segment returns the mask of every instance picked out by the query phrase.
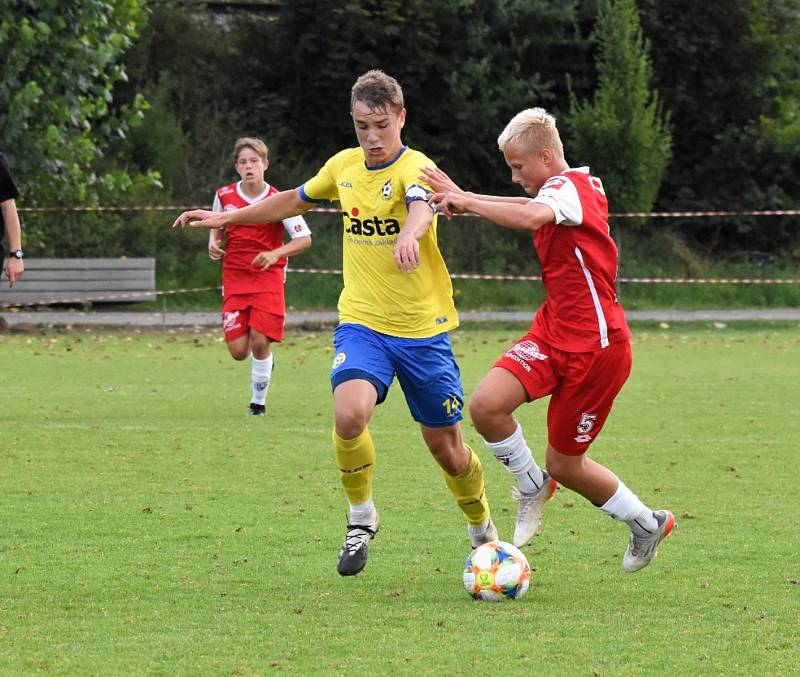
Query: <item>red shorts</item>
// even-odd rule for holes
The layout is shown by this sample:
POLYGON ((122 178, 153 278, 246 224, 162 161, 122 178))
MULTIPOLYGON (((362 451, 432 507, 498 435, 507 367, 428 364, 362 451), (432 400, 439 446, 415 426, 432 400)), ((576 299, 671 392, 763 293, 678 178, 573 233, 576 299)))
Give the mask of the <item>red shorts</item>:
POLYGON ((630 374, 632 362, 630 341, 615 343, 593 352, 571 353, 554 348, 528 333, 506 351, 494 365, 512 372, 524 387, 531 401, 550 395, 547 419, 548 443, 561 454, 582 455, 601 431, 612 407, 613 401, 630 374))
POLYGON ((250 294, 234 294, 224 297, 222 309, 223 329, 226 341, 230 342, 249 333, 250 329, 254 329, 271 340, 280 342, 284 339, 285 307, 281 299, 272 293, 254 293, 250 294))

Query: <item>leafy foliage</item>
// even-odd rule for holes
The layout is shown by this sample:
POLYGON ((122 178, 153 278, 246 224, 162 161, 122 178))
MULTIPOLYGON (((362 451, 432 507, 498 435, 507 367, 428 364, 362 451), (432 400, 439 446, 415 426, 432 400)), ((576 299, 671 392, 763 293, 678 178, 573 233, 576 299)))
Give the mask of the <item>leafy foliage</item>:
POLYGON ((800 2, 796 0, 758 0, 754 5, 752 24, 754 39, 767 47, 769 58, 769 75, 765 89, 773 102, 772 111, 765 111, 761 117, 762 126, 766 135, 778 148, 796 154, 800 153, 800 2))
POLYGON ((651 70, 648 42, 644 40, 634 0, 601 0, 596 27, 599 83, 592 102, 579 102, 574 93, 571 98, 569 123, 573 133, 573 156, 593 166, 606 184, 614 211, 648 211, 652 208, 670 155, 671 143, 667 116, 662 114, 657 94, 650 90, 651 70))
POLYGON ((508 189, 508 173, 496 146, 496 137, 510 117, 524 107, 554 105, 555 78, 545 71, 559 48, 569 41, 574 25, 574 2, 553 3, 527 0, 463 0, 457 3, 431 3, 424 0, 348 3, 327 13, 327 2, 308 0, 287 6, 275 26, 283 67, 276 75, 282 86, 273 90, 279 128, 292 127, 292 134, 309 141, 298 145, 323 151, 316 160, 354 142, 349 120, 349 91, 355 76, 375 66, 393 74, 404 87, 409 114, 405 140, 454 172, 459 181, 489 190, 508 189), (335 114, 320 117, 320 104, 335 114), (313 40, 312 35, 323 39, 323 45, 313 40), (302 72, 302 80, 291 76, 302 72), (353 50, 342 45, 357 45, 353 50))
MULTIPOLYGON (((110 194, 116 197, 130 189, 137 179, 109 164, 103 170, 101 160, 110 139, 123 137, 134 120, 143 114, 148 105, 143 97, 137 95, 128 103, 115 108, 113 101, 113 86, 127 77, 121 56, 131 45, 146 17, 141 0, 118 0, 114 2, 60 2, 56 0, 11 0, 0 5, 0 136, 25 188, 26 203, 46 203, 91 204, 110 194)), ((157 176, 151 175, 144 179, 154 185, 157 176)))
MULTIPOLYGON (((21 206, 124 204, 151 195, 160 184, 154 162, 144 171, 128 171, 113 153, 114 143, 122 139, 141 119, 148 107, 145 97, 135 93, 127 102, 115 102, 113 89, 127 78, 122 58, 147 18, 142 0, 117 0, 113 2, 60 2, 56 0, 11 0, 0 5, 0 136, 22 191, 21 206)), ((127 241, 128 222, 121 216, 105 213, 48 213, 25 216, 25 247, 29 254, 54 256, 74 254, 89 256, 133 255, 127 241)))
MULTIPOLYGON (((797 41, 800 4, 795 0, 735 0, 723 3, 700 3, 678 0, 667 3, 650 0, 639 0, 643 27, 653 45, 654 82, 666 107, 673 113, 673 158, 656 206, 667 209, 739 210, 796 208, 800 200, 800 147, 775 140, 791 128, 792 111, 797 109, 797 41)), ((742 249, 800 256, 796 218, 757 219, 744 217, 735 219, 676 221, 674 225, 692 245, 714 254, 742 249)))
MULTIPOLYGON (((612 209, 663 210, 796 208, 800 195, 799 90, 800 13, 798 0, 737 0, 699 4, 691 1, 619 0, 598 0, 461 0, 450 2, 354 0, 344 3, 304 0, 283 3, 277 16, 239 11, 218 14, 195 2, 9 0, 0 6, 0 137, 24 192, 21 205, 172 204, 208 205, 215 188, 234 179, 229 153, 237 136, 258 135, 270 144, 270 182, 281 188, 295 186, 312 174, 332 152, 355 143, 349 116, 349 90, 356 76, 370 68, 383 68, 404 86, 408 115, 404 141, 429 155, 465 187, 494 192, 513 192, 495 137, 513 114, 526 107, 541 105, 557 115, 570 163, 590 163, 608 185, 612 209)), ((163 229, 169 217, 151 213, 133 217, 109 213, 26 215, 26 247, 34 253, 83 254, 106 252, 158 254, 160 279, 165 268, 178 276, 195 276, 199 239, 170 237, 163 229)), ((627 237, 674 243, 665 247, 626 246, 628 252, 655 250, 680 259, 687 245, 704 257, 752 250, 754 257, 800 257, 800 238, 794 217, 658 221, 627 237)), ((503 239, 455 232, 446 241, 453 269, 531 269, 528 240, 503 239)), ((330 258, 315 246, 305 259, 330 258)))

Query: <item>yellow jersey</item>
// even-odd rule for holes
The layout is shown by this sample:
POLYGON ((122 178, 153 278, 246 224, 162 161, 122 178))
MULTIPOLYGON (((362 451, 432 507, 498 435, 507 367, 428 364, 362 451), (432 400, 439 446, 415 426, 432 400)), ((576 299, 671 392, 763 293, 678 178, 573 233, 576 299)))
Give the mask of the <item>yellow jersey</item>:
POLYGON ((340 322, 362 324, 380 333, 403 338, 426 338, 457 327, 458 321, 450 276, 437 244, 437 216, 420 242, 420 264, 412 273, 403 273, 393 259, 394 244, 407 216, 409 202, 425 199, 430 188, 419 179, 421 167, 435 164, 423 154, 404 146, 396 158, 383 165, 368 167, 361 147, 343 150, 329 159, 316 175, 298 189, 302 199, 308 202, 339 201, 343 220, 343 288, 338 305, 340 322))

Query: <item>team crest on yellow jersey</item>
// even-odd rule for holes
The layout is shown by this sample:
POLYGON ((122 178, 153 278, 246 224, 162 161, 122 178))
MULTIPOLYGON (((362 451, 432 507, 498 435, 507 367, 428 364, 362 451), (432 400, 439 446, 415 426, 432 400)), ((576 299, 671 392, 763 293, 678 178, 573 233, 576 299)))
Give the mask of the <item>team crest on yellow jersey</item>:
MULTIPOLYGON (((393 248, 409 212, 408 206, 411 202, 428 199, 429 186, 420 180, 421 167, 435 165, 431 159, 415 150, 406 148, 391 162, 380 166, 367 166, 363 149, 359 146, 343 150, 327 160, 318 173, 300 187, 300 196, 306 202, 318 204, 325 200, 338 200, 342 221, 343 288, 338 302, 339 322, 360 324, 385 335, 406 338, 429 338, 458 327, 458 316, 452 298, 452 284, 437 242, 437 221, 433 221, 419 242, 420 265, 411 276, 402 274, 393 260, 393 248)), ((329 357, 333 363, 333 374, 346 369, 352 361, 335 349, 329 357)))

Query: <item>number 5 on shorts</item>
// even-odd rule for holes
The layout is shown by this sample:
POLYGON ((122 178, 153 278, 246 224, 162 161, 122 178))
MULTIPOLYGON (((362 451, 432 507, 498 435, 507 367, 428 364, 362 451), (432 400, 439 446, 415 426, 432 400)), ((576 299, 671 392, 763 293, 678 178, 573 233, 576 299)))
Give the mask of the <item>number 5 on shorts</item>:
POLYGON ((592 441, 592 437, 588 434, 593 428, 595 419, 597 418, 597 414, 591 414, 583 412, 580 421, 576 427, 578 434, 575 438, 576 442, 583 443, 592 441))

